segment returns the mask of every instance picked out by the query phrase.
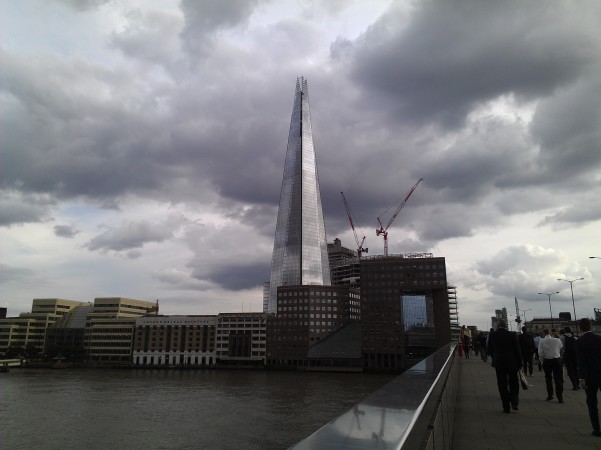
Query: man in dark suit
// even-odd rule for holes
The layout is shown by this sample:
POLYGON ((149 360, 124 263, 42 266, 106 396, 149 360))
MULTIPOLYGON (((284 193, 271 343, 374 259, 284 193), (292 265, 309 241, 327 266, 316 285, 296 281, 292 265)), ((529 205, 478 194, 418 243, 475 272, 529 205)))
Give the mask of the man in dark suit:
POLYGON ((578 371, 580 385, 586 392, 586 401, 590 420, 593 427, 592 435, 601 437, 601 432, 598 409, 597 392, 601 387, 601 336, 593 333, 591 319, 584 318, 579 321, 580 328, 583 333, 581 337, 576 341, 576 347, 578 371))
POLYGON ((518 371, 522 365, 522 358, 516 333, 507 331, 505 320, 499 320, 497 324, 497 330, 491 336, 489 344, 489 350, 493 356, 494 366, 496 371, 497 383, 503 407, 503 413, 510 413, 510 405, 514 410, 518 411, 519 395, 519 386, 518 371))

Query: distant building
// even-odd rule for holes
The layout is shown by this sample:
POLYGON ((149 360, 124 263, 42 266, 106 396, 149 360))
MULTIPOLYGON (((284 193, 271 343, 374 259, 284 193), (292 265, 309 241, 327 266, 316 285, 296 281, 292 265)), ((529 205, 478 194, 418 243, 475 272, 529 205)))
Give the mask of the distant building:
POLYGON ((7 314, 7 308, 5 307, 0 307, 0 319, 2 319, 6 318, 7 314))
POLYGON ((398 255, 365 257, 361 262, 361 296, 362 350, 364 369, 401 371, 451 341, 451 331, 445 259, 441 257, 434 257, 429 253, 411 253, 398 255))
POLYGON ((266 357, 266 345, 267 313, 250 312, 248 313, 220 313, 217 317, 216 340, 216 364, 222 366, 229 366, 264 367, 266 357))
POLYGON ((17 317, 0 319, 0 354, 6 353, 10 347, 15 348, 29 348, 40 354, 44 353, 45 349, 46 329, 77 306, 86 304, 78 301, 55 298, 48 298, 46 299, 34 299, 32 303, 32 309, 30 313, 22 313, 17 317))
POLYGON ((137 318, 149 314, 158 314, 158 303, 148 301, 118 297, 110 297, 108 298, 95 298, 93 311, 87 315, 84 339, 84 347, 90 361, 99 364, 130 364, 132 360, 134 330, 137 318))
POLYGON ((291 366, 300 367, 308 365, 306 359, 309 348, 348 322, 360 320, 361 315, 360 302, 360 291, 346 286, 328 286, 303 285, 299 286, 282 286, 277 289, 277 316, 268 318, 267 349, 267 364, 273 366, 291 366))
POLYGON ((342 246, 340 239, 336 238, 333 243, 328 243, 328 254, 332 284, 338 286, 348 286, 354 288, 360 288, 360 266, 356 251, 342 246))
POLYGON ((317 167, 312 131, 307 80, 301 76, 297 80, 290 126, 275 234, 270 277, 270 293, 266 312, 276 314, 277 290, 279 286, 316 285, 331 285, 331 279, 328 261, 328 253, 317 167))
POLYGON ((449 305, 449 309, 451 332, 451 339, 453 342, 457 342, 460 336, 461 332, 461 328, 459 324, 459 319, 457 297, 457 290, 456 286, 448 285, 447 289, 448 291, 449 305))
POLYGON ((133 352, 133 363, 137 366, 212 366, 215 361, 215 340, 217 320, 217 316, 175 316, 146 316, 135 319, 135 334, 133 352))
POLYGON ((53 324, 48 327, 46 333, 46 351, 50 353, 50 357, 61 355, 67 358, 71 359, 74 353, 79 357, 85 357, 84 342, 85 327, 87 315, 93 311, 93 306, 90 304, 76 306, 70 310, 68 314, 64 315, 53 324))

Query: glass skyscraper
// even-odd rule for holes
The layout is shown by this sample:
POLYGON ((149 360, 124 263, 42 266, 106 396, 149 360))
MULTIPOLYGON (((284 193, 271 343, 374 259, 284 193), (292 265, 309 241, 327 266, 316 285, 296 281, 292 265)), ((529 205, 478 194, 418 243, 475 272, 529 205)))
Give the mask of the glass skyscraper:
POLYGON ((275 235, 271 269, 269 299, 266 312, 277 313, 277 287, 285 285, 331 285, 326 238, 315 153, 313 142, 307 80, 301 76, 297 81, 290 126, 275 235))

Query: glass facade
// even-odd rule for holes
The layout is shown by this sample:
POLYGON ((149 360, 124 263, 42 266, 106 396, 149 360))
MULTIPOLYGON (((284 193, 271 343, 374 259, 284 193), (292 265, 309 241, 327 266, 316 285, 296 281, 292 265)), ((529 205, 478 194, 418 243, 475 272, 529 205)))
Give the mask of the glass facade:
POLYGON ((301 76, 297 81, 290 127, 274 242, 270 281, 270 294, 266 312, 277 313, 277 287, 285 285, 330 285, 331 281, 328 260, 327 243, 322 208, 315 152, 313 143, 307 80, 301 76))

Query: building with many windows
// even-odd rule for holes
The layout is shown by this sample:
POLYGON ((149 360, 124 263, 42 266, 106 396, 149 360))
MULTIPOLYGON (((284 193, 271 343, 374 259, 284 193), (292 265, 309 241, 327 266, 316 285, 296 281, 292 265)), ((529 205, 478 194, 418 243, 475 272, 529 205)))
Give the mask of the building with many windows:
POLYGON ((434 257, 429 253, 410 253, 397 255, 365 257, 361 262, 361 308, 362 330, 362 352, 364 368, 368 369, 401 371, 451 341, 451 331, 445 260, 443 257, 434 257))
POLYGON ((176 315, 172 316, 148 316, 137 318, 135 322, 135 333, 133 353, 133 363, 137 366, 172 366, 178 367, 188 366, 212 366, 215 361, 215 343, 217 316, 211 315, 197 315, 182 316, 176 315))
POLYGON ((222 366, 237 366, 256 367, 265 365, 266 351, 267 313, 249 312, 247 313, 221 313, 217 316, 216 339, 216 364, 222 366))
POLYGON ((358 290, 345 286, 283 286, 278 288, 277 315, 268 319, 268 332, 267 359, 268 365, 277 366, 302 366, 306 365, 307 352, 311 346, 350 321, 357 321, 361 319, 360 294, 358 290))
POLYGON ((90 361, 100 364, 130 364, 132 359, 134 332, 137 318, 149 314, 158 314, 158 303, 141 300, 119 297, 111 297, 107 298, 95 298, 93 311, 86 316, 86 321, 84 339, 84 348, 90 361))
POLYGON ((314 285, 330 285, 331 283, 325 227, 323 216, 315 149, 314 150, 307 80, 301 76, 297 81, 289 133, 274 241, 269 288, 270 292, 266 312, 275 314, 277 309, 277 289, 281 286, 314 285))
POLYGON ((29 348, 29 350, 39 354, 43 354, 45 350, 46 331, 48 327, 67 314, 74 308, 85 303, 78 301, 56 298, 48 298, 44 299, 34 299, 32 303, 32 309, 30 313, 22 313, 17 317, 0 319, 0 354, 6 353, 11 346, 14 349, 20 348, 24 349, 29 348))

